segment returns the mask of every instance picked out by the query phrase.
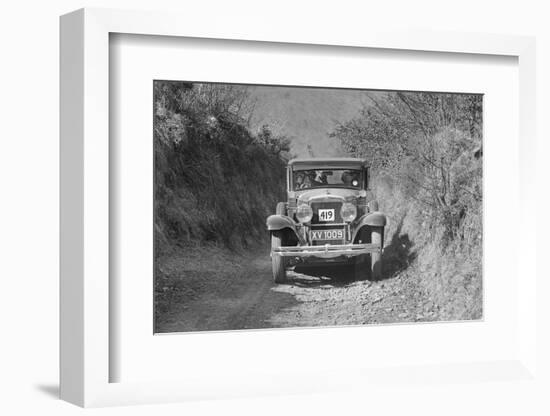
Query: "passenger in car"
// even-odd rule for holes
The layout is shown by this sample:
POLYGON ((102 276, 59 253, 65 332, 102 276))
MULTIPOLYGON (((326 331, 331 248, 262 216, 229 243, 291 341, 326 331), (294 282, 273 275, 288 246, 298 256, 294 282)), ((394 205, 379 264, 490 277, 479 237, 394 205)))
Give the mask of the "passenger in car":
POLYGON ((303 189, 307 187, 304 178, 304 174, 301 172, 297 172, 295 176, 295 189, 298 190, 303 189))
POLYGON ((352 173, 351 175, 349 171, 344 171, 342 174, 342 181, 346 187, 351 187, 352 185, 353 178, 352 173))

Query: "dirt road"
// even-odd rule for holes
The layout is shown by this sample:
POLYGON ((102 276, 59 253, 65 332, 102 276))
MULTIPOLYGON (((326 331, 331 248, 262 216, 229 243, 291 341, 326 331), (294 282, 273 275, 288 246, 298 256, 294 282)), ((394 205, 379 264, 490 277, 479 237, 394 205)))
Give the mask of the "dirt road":
POLYGON ((289 273, 289 283, 275 285, 272 280, 269 251, 238 255, 220 252, 214 249, 202 250, 181 255, 176 254, 162 259, 159 278, 161 283, 157 290, 157 332, 175 332, 288 327, 349 325, 437 320, 437 306, 432 304, 420 287, 411 270, 404 270, 376 282, 353 280, 353 268, 336 266, 319 268, 299 267, 289 273))

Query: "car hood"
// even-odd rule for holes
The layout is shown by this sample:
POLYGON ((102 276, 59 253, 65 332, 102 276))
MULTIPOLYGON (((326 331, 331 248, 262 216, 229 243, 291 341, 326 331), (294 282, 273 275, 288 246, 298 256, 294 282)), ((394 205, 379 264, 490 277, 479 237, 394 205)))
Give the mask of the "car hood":
POLYGON ((302 202, 309 203, 315 201, 320 201, 333 200, 335 199, 343 201, 345 200, 348 201, 353 200, 359 196, 359 190, 348 189, 344 188, 317 188, 315 189, 305 190, 296 192, 296 196, 298 200, 302 202))

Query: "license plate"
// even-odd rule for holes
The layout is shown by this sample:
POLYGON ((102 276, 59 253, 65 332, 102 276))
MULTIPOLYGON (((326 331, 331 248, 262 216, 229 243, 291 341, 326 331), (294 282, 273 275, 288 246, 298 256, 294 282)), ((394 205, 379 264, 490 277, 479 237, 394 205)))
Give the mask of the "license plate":
POLYGON ((310 231, 310 236, 311 240, 344 240, 344 229, 330 229, 328 230, 318 230, 310 231))
POLYGON ((318 212, 318 216, 320 221, 327 222, 334 221, 335 219, 335 210, 333 209, 319 209, 318 212))

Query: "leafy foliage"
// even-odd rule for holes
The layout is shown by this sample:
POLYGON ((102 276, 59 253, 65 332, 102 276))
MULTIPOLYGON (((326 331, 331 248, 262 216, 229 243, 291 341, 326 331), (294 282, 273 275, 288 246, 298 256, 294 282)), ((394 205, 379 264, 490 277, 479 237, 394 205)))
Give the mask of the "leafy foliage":
POLYGON ((481 300, 482 173, 482 97, 478 95, 401 92, 371 94, 359 117, 338 125, 332 136, 339 141, 347 153, 371 161, 375 189, 382 207, 393 219, 393 233, 400 233, 402 227, 407 228, 407 238, 411 238, 418 252, 418 264, 422 266, 426 284, 433 289, 434 297, 448 303, 456 300, 449 294, 467 281, 470 292, 476 292, 476 301, 463 308, 465 316, 479 316, 481 300), (461 280, 462 270, 470 270, 468 279, 461 280), (449 264, 456 265, 454 270, 449 264))
POLYGON ((229 247, 236 248, 248 245, 265 237, 265 219, 271 212, 284 193, 284 179, 285 157, 289 149, 287 138, 274 136, 266 125, 257 135, 252 133, 248 127, 248 122, 253 106, 245 87, 213 84, 194 84, 181 82, 155 81, 154 88, 155 112, 154 123, 155 177, 155 231, 157 252, 165 251, 174 241, 181 245, 209 243, 221 243, 229 247))
POLYGON ((446 243, 458 237, 463 220, 468 212, 477 212, 480 207, 482 194, 481 183, 482 172, 481 145, 481 96, 470 95, 398 92, 371 99, 371 105, 365 107, 360 117, 338 126, 332 136, 339 139, 347 152, 358 157, 366 157, 371 161, 374 174, 391 176, 397 179, 406 197, 419 203, 431 232, 443 231, 446 243))

